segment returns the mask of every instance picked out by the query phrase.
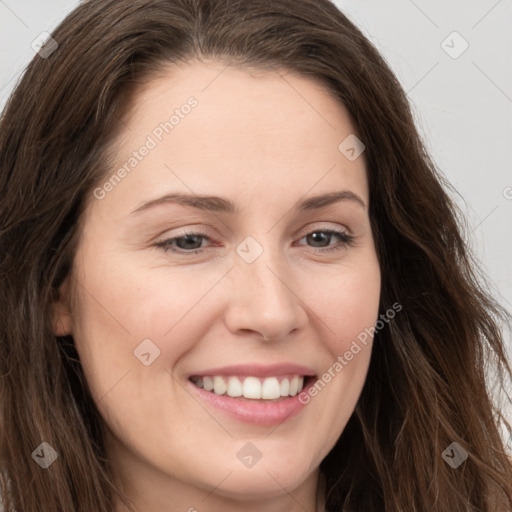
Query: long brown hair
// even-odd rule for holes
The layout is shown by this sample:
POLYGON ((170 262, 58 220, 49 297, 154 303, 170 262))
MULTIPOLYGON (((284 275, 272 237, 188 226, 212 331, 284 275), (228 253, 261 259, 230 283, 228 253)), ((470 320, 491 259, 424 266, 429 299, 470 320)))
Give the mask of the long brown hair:
POLYGON ((500 434, 500 425, 510 426, 493 400, 486 375, 493 369, 504 391, 504 378, 512 375, 504 348, 503 326, 511 320, 494 299, 466 243, 464 220, 447 191, 448 184, 429 156, 416 129, 406 95, 383 58, 357 28, 329 0, 94 0, 79 5, 52 34, 59 47, 43 56, 35 56, 5 107, 0 125, 0 337, 0 402, 1 500, 6 511, 25 512, 50 511, 112 512, 116 488, 100 433, 100 417, 89 392, 71 336, 55 337, 50 316, 59 285, 71 270, 83 212, 94 188, 109 171, 108 145, 120 128, 119 119, 132 91, 172 62, 185 62, 193 58, 213 58, 232 65, 289 70, 318 81, 345 106, 364 145, 370 194, 370 217, 382 274, 381 313, 398 301, 403 310, 375 336, 368 377, 354 413, 335 446, 320 465, 326 482, 327 508, 331 511, 465 511, 492 512, 512 509, 512 466, 500 434), (30 456, 44 440, 56 450, 59 458, 44 471, 30 456), (469 454, 467 460, 455 470, 442 459, 442 452, 455 441, 469 454))

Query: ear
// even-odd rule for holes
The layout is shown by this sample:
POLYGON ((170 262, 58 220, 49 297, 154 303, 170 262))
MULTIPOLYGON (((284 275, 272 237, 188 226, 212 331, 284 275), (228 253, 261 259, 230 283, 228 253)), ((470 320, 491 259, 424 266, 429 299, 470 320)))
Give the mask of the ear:
POLYGON ((70 309, 69 290, 69 277, 68 275, 59 288, 54 294, 54 298, 52 306, 52 319, 53 331, 56 336, 64 336, 72 333, 73 323, 73 315, 70 309))

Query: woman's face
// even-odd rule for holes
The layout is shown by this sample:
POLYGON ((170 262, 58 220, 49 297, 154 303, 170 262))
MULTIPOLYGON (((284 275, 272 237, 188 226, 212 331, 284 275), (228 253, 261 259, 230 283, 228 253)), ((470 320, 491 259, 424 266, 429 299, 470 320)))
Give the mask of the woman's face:
POLYGON ((359 334, 376 324, 380 291, 380 274, 368 214, 369 197, 364 158, 352 141, 354 129, 345 109, 316 82, 283 72, 254 73, 215 62, 194 62, 174 67, 140 91, 122 121, 122 133, 112 148, 116 164, 90 197, 72 275, 61 288, 62 298, 56 308, 55 334, 73 336, 91 393, 104 421, 106 449, 129 494, 147 510, 168 510, 170 496, 177 509, 213 510, 221 502, 227 511, 240 500, 251 500, 256 510, 269 500, 279 500, 290 509, 311 499, 320 463, 337 441, 354 409, 364 383, 371 355, 371 337, 351 359, 345 357, 359 334), (316 393, 306 390, 293 397, 303 377, 306 389, 319 379, 323 380, 316 393), (311 199, 340 192, 337 201, 311 199), (70 299, 72 288, 76 293, 76 302, 70 299))

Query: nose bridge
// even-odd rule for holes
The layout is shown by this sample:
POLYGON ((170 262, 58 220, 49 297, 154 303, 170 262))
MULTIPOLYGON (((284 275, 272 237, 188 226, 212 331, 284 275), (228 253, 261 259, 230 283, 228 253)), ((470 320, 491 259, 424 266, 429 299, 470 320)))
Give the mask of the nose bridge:
POLYGON ((239 277, 248 283, 257 285, 264 295, 271 290, 273 296, 278 296, 283 294, 283 282, 278 278, 279 274, 283 274, 283 279, 287 273, 285 261, 286 256, 282 251, 273 236, 268 234, 264 234, 256 235, 258 239, 252 236, 246 237, 236 248, 237 255, 235 267, 236 267, 240 275, 239 277))
POLYGON ((231 305, 236 312, 235 321, 238 329, 248 329, 258 331, 268 338, 275 338, 282 337, 299 326, 300 308, 300 302, 293 292, 293 283, 288 282, 291 278, 286 266, 286 256, 273 238, 267 234, 256 237, 250 236, 245 239, 237 246, 233 279, 233 283, 237 290, 233 295, 236 303, 231 305))

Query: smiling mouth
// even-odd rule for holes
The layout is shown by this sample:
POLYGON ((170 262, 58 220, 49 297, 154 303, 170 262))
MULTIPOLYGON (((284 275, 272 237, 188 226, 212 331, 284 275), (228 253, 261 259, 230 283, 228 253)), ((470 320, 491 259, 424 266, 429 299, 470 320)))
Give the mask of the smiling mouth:
POLYGON ((224 395, 233 398, 241 400, 260 401, 280 401, 295 396, 302 391, 305 386, 313 377, 294 374, 296 375, 277 376, 262 378, 251 376, 205 376, 193 375, 189 379, 195 386, 220 396, 224 395))

